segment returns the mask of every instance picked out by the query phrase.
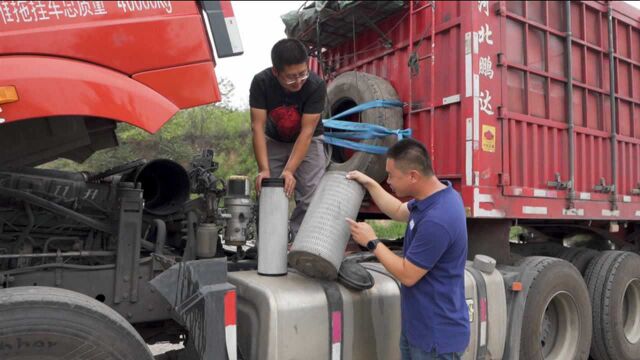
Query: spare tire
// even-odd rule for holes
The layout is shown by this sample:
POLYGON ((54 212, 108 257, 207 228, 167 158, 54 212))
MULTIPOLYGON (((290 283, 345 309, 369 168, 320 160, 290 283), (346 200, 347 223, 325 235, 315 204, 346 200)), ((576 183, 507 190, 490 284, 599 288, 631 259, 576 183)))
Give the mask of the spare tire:
POLYGON ((1 321, 0 332, 0 358, 4 360, 59 360, 74 359, 153 360, 152 356, 144 341, 131 325, 115 311, 104 304, 85 295, 64 289, 32 286, 0 289, 0 317, 1 321))
POLYGON ((617 251, 606 251, 596 258, 592 260, 587 269, 585 277, 590 294, 593 311, 593 339, 591 347, 591 356, 596 360, 637 360, 640 356, 640 256, 631 252, 617 251))
MULTIPOLYGON (((384 99, 391 100, 398 100, 399 98, 395 90, 389 82, 379 77, 365 73, 352 71, 341 74, 329 84, 327 91, 327 103, 324 118, 329 118, 333 115, 337 114, 361 104, 374 100, 384 99)), ((386 159, 385 155, 379 155, 362 152, 352 152, 343 148, 329 145, 331 154, 331 162, 329 166, 329 171, 348 171, 357 170, 366 174, 379 182, 383 181, 386 177, 385 164, 386 159)), ((390 129, 399 129, 403 127, 403 115, 402 108, 396 107, 392 108, 373 108, 340 120, 345 120, 380 125, 390 129)), ((389 147, 398 141, 395 136, 388 136, 382 139, 374 139, 361 141, 367 144, 389 147)), ((325 133, 330 133, 331 129, 326 129, 325 133)))
POLYGON ((527 294, 522 321, 520 347, 520 359, 538 359, 557 360, 574 359, 586 360, 589 355, 589 348, 591 339, 592 323, 590 316, 591 310, 587 288, 581 275, 574 266, 563 260, 546 257, 526 257, 520 265, 534 277, 527 294))

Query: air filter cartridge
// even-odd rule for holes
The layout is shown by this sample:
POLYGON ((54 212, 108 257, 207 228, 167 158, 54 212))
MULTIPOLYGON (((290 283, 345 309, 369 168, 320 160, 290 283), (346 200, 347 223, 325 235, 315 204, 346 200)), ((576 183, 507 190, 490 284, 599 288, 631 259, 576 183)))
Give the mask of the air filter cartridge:
POLYGON ((286 275, 288 270, 287 261, 288 229, 288 209, 289 201, 284 192, 284 179, 280 178, 268 178, 262 180, 262 188, 259 199, 258 240, 258 273, 262 275, 275 276, 286 275))
POLYGON ((350 230, 345 218, 356 218, 360 208, 365 192, 364 188, 357 182, 346 178, 346 172, 330 171, 325 173, 315 193, 299 230, 288 257, 290 266, 311 277, 333 280, 337 279, 347 243, 350 237, 350 230))

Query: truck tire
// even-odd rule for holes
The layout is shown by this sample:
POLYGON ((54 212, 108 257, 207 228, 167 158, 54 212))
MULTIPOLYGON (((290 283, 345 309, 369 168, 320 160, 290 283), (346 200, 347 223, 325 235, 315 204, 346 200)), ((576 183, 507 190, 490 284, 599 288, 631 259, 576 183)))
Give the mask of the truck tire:
POLYGON ((598 251, 587 248, 573 247, 565 248, 557 254, 558 258, 565 260, 573 264, 579 271, 583 275, 584 275, 588 266, 591 261, 601 253, 598 251))
POLYGON ((153 358, 148 348, 140 336, 130 324, 116 312, 107 306, 85 295, 64 289, 44 287, 17 287, 0 290, 0 358, 4 360, 40 359, 44 360, 71 359, 104 359, 125 360, 132 359, 149 360, 153 358))
POLYGON ((592 322, 590 317, 591 309, 588 290, 581 275, 574 266, 563 260, 546 257, 530 257, 521 263, 525 270, 534 274, 533 281, 528 290, 522 321, 522 326, 520 342, 520 359, 587 359, 589 355, 592 322))
MULTIPOLYGON (((360 104, 379 99, 398 100, 399 98, 395 90, 389 82, 379 77, 365 73, 352 71, 341 74, 329 84, 327 91, 328 106, 324 118, 329 118, 332 114, 334 115, 360 104)), ((357 152, 350 154, 342 148, 331 146, 331 162, 328 170, 343 171, 359 170, 379 182, 383 181, 386 177, 385 164, 385 155, 378 155, 362 152, 357 152)), ((402 128, 403 124, 402 108, 375 108, 367 110, 359 114, 359 122, 380 125, 392 129, 402 128)), ((390 147, 398 140, 394 135, 379 139, 363 140, 362 143, 390 147)), ((352 116, 349 120, 358 121, 358 114, 352 116)))
POLYGON ((634 253, 619 251, 606 251, 592 261, 587 270, 585 277, 590 294, 593 311, 593 339, 591 347, 591 356, 596 360, 631 360, 640 358, 640 256, 634 253))

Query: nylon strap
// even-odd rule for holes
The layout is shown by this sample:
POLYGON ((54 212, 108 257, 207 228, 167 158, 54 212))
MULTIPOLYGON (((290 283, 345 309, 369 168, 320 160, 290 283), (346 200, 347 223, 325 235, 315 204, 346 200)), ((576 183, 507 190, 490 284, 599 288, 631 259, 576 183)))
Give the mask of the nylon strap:
POLYGON ((381 125, 338 120, 340 118, 375 108, 382 108, 403 107, 403 102, 396 100, 374 100, 356 106, 338 114, 329 119, 322 120, 325 128, 340 130, 343 132, 335 132, 325 133, 324 138, 325 143, 354 150, 381 155, 386 154, 387 148, 383 146, 355 142, 347 139, 365 140, 372 139, 383 138, 390 135, 395 135, 400 140, 412 135, 412 129, 388 129, 381 125))

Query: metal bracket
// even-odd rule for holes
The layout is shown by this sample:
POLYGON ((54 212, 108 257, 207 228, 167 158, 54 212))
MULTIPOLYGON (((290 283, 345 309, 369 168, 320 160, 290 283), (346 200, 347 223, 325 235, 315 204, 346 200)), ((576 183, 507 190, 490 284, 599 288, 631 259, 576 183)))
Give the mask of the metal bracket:
POLYGON ((510 175, 505 173, 498 173, 498 186, 509 186, 510 184, 510 175))
POLYGON ((497 61, 496 66, 501 67, 505 66, 506 64, 506 57, 504 53, 500 52, 498 52, 497 55, 497 61))
POLYGON ((134 188, 132 184, 126 183, 120 183, 121 187, 118 192, 119 198, 119 219, 117 241, 117 250, 114 298, 113 303, 118 304, 124 301, 134 302, 138 302, 138 286, 140 250, 141 242, 140 242, 142 218, 143 205, 142 188, 134 188))
POLYGON ((186 244, 183 253, 182 261, 195 260, 196 256, 196 237, 198 222, 198 218, 195 212, 189 211, 185 219, 182 224, 183 228, 181 230, 182 235, 183 233, 182 240, 183 238, 186 244))
POLYGON ((501 105, 500 105, 498 106, 497 107, 497 120, 502 121, 504 121, 507 117, 507 111, 505 107, 501 105))
MULTIPOLYGON (((62 271, 63 271, 61 267, 56 267, 55 270, 55 283, 56 287, 58 287, 62 286, 62 271)), ((63 259, 61 255, 61 251, 59 248, 57 251, 56 264, 63 264, 63 259)))
POLYGON ((570 181, 564 182, 561 180, 561 176, 560 173, 555 173, 555 180, 553 181, 548 181, 546 186, 550 187, 555 188, 559 190, 571 189, 573 187, 571 182, 570 181))
POLYGON ((604 178, 601 178, 599 184, 593 187, 595 192, 610 193, 614 191, 615 191, 615 185, 606 185, 606 182, 604 178))

